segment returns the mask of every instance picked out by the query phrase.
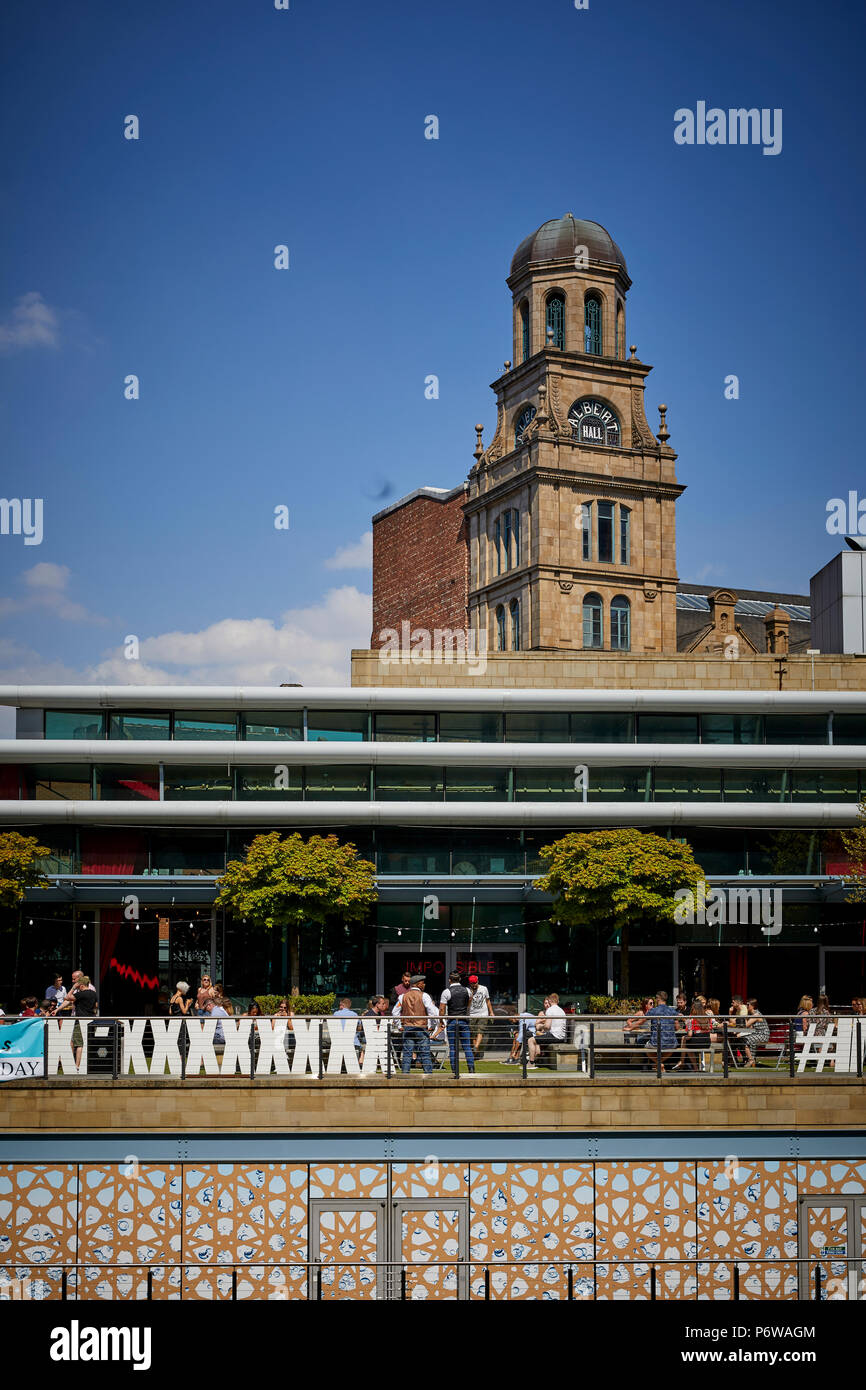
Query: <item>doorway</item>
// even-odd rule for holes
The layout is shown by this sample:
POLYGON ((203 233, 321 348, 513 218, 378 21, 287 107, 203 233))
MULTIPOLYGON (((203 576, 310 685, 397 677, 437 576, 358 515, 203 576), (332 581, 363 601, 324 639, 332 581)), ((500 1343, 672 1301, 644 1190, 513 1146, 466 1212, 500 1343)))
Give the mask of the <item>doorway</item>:
POLYGON ((477 974, 480 983, 488 988, 493 1007, 516 1005, 520 1011, 525 1008, 525 945, 476 947, 470 952, 467 947, 437 944, 423 949, 419 941, 396 945, 378 945, 377 951, 376 989, 387 995, 404 973, 425 975, 428 993, 436 1004, 451 971, 458 970, 464 975, 477 974))
POLYGON ((468 1199, 464 1198, 373 1200, 369 1201, 313 1200, 310 1205, 310 1260, 321 1267, 321 1282, 315 1278, 309 1296, 329 1300, 345 1299, 366 1301, 405 1300, 451 1301, 467 1297, 468 1199))
POLYGON ((815 1298, 816 1268, 820 1269, 821 1301, 866 1301, 866 1292, 862 1275, 864 1235, 866 1231, 866 1199, 829 1196, 803 1197, 800 1202, 799 1241, 799 1254, 801 1261, 800 1300, 810 1300, 815 1298))

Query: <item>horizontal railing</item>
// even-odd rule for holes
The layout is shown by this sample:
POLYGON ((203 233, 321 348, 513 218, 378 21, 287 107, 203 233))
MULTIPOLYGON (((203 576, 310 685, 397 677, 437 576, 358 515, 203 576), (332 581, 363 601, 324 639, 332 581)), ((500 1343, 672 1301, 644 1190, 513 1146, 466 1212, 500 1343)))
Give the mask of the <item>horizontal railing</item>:
MULTIPOLYGON (((547 1022, 533 1016, 401 1020, 395 1017, 329 1017, 306 1015, 239 1016, 34 1018, 25 1034, 0 1047, 0 1080, 35 1080, 52 1077, 117 1079, 142 1076, 172 1080, 243 1077, 251 1081, 270 1076, 306 1078, 419 1076, 413 1066, 434 1073, 450 1066, 457 1077, 474 1071, 477 1061, 471 1039, 483 1030, 481 1053, 489 1067, 491 1050, 509 1054, 492 1059, 528 1082, 546 1068, 582 1081, 633 1073, 678 1081, 753 1076, 772 1081, 781 1074, 863 1078, 866 1022, 861 1016, 763 1015, 770 1038, 760 1041, 754 1020, 678 1015, 660 1016, 564 1015, 547 1022)), ((16 1020, 0 1019, 0 1041, 4 1025, 16 1020)))
POLYGON ((654 1301, 664 1297, 699 1298, 703 1292, 709 1301, 743 1301, 745 1280, 753 1276, 761 1282, 758 1290, 745 1288, 745 1296, 761 1300, 866 1301, 863 1260, 851 1255, 814 1256, 735 1257, 704 1253, 674 1258, 592 1256, 561 1259, 533 1258, 487 1261, 480 1259, 330 1261, 296 1260, 281 1263, 260 1261, 207 1263, 189 1262, 135 1264, 17 1265, 0 1268, 0 1301, 110 1301, 116 1298, 132 1301, 224 1299, 237 1302, 266 1289, 266 1299, 278 1301, 310 1301, 352 1299, 407 1301, 418 1295, 431 1299, 485 1301, 508 1296, 508 1277, 516 1273, 525 1287, 511 1291, 524 1298, 548 1296, 555 1290, 566 1301, 595 1301, 622 1294, 630 1274, 629 1296, 654 1301), (759 1278, 765 1269, 788 1276, 765 1287, 759 1278), (215 1284, 197 1292, 195 1284, 209 1277, 215 1284), (601 1281, 608 1281, 615 1270, 615 1290, 601 1281), (506 1274, 505 1291, 496 1276, 506 1274))

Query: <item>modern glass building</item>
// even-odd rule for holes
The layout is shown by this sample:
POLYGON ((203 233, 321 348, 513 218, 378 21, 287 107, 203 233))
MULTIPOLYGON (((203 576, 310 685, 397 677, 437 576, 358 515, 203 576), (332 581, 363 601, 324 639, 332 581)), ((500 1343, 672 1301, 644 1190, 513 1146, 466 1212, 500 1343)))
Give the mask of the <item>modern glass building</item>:
POLYGON ((0 688, 0 702, 17 708, 17 737, 0 744, 0 827, 37 835, 52 851, 45 865, 51 887, 30 892, 21 917, 7 912, 0 936, 0 1004, 14 1008, 22 994, 44 991, 54 971, 82 967, 97 981, 103 1012, 148 1013, 176 980, 211 973, 234 999, 285 991, 289 983, 288 946, 281 934, 259 931, 213 907, 217 877, 259 831, 334 832, 376 863, 380 901, 366 924, 331 923, 302 933, 299 983, 302 993, 340 992, 359 999, 393 984, 405 968, 424 968, 436 994, 453 965, 476 969, 498 1003, 534 1003, 552 988, 570 1002, 621 989, 621 944, 612 930, 569 929, 551 920, 551 901, 533 888, 541 847, 569 830, 630 825, 689 842, 712 887, 781 891, 781 930, 768 935, 755 920, 675 925, 635 924, 629 946, 629 993, 683 987, 720 997, 753 992, 767 1011, 793 1011, 801 994, 825 989, 836 1004, 866 992, 866 910, 845 901, 841 876, 847 868, 839 831, 855 823, 866 776, 866 693, 663 691, 28 686, 0 688))

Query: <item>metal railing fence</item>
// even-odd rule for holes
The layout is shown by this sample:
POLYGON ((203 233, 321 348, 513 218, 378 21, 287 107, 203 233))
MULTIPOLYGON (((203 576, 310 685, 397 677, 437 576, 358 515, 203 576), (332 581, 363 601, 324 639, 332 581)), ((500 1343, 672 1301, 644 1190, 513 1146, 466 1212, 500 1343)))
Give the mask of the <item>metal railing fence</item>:
POLYGON ((652 1301, 675 1296, 704 1301, 740 1301, 752 1297, 763 1300, 866 1301, 866 1281, 863 1258, 842 1255, 820 1256, 731 1257, 705 1253, 675 1258, 603 1256, 551 1259, 531 1258, 488 1261, 477 1258, 407 1261, 402 1259, 341 1261, 299 1260, 271 1263, 260 1261, 205 1263, 186 1261, 139 1264, 14 1265, 0 1268, 0 1301, 178 1301, 210 1298, 239 1302, 266 1288, 269 1301, 336 1301, 363 1298, 403 1301, 418 1297, 485 1302, 508 1294, 508 1276, 518 1276, 514 1296, 524 1298, 534 1290, 537 1298, 560 1296, 567 1301, 599 1301, 622 1295, 629 1269, 634 1277, 628 1295, 652 1301), (759 1279, 759 1288, 748 1289, 746 1281, 769 1271, 787 1273, 772 1288, 759 1279), (213 1279, 204 1295, 194 1287, 203 1279, 213 1279), (105 1282, 109 1273, 119 1282, 110 1286, 105 1282))
MULTIPOLYGON (((478 1019, 453 1018, 409 1024, 394 1017, 347 1017, 304 1015, 170 1017, 138 1016, 79 1018, 58 1016, 28 1020, 42 1025, 41 1049, 29 1049, 33 1077, 118 1079, 139 1076, 183 1081, 195 1077, 245 1077, 252 1082, 267 1076, 330 1078, 340 1076, 385 1077, 472 1073, 479 1059, 472 1046, 478 1019)), ((812 1017, 765 1015, 761 1032, 746 1019, 720 1018, 709 1024, 704 1016, 563 1015, 547 1023, 531 1015, 487 1017, 481 1050, 486 1066, 511 1066, 523 1081, 536 1080, 545 1069, 583 1080, 634 1074, 686 1082, 709 1077, 776 1079, 781 1075, 840 1076, 863 1080, 866 1021, 861 1015, 812 1017), (509 1055, 491 1059, 496 1051, 509 1055)), ((0 1069, 14 1065, 15 1050, 0 1050, 0 1069)), ((6 1079, 30 1079, 25 1072, 5 1071, 6 1079)), ((9 1024, 17 1020, 7 1015, 0 1025, 9 1024)))

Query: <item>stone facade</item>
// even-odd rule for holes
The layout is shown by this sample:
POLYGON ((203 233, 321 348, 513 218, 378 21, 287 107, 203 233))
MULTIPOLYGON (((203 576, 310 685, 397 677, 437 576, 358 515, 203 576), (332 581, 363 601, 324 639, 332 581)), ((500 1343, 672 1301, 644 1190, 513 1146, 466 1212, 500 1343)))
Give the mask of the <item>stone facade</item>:
MULTIPOLYGON (((488 653, 485 662, 430 661, 385 664, 375 651, 353 650, 350 680, 353 686, 424 687, 574 689, 631 689, 758 690, 775 691, 779 690, 778 657, 769 653, 740 655, 739 659, 725 659, 724 655, 675 653, 656 656, 641 654, 546 652, 488 653)), ((793 654, 787 657, 782 678, 783 691, 859 691, 866 688, 866 656, 819 655, 813 658, 793 654)))

